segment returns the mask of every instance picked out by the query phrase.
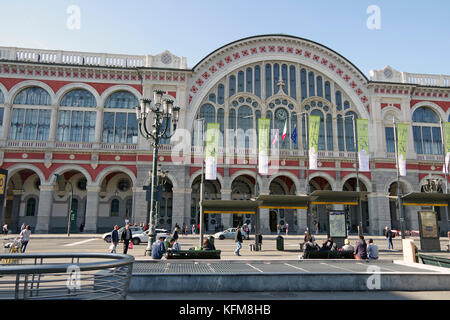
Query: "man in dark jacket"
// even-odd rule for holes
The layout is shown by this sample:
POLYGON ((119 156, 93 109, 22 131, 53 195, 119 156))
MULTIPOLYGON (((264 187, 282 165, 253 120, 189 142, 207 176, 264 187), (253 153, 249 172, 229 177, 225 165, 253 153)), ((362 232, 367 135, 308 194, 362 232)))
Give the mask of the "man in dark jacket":
POLYGON ((235 251, 235 255, 240 256, 240 254, 239 252, 242 247, 243 238, 242 235, 241 231, 241 227, 238 227, 235 236, 235 242, 237 246, 235 251))
POLYGON ((116 253, 116 249, 119 241, 118 229, 118 225, 115 225, 111 235, 111 240, 112 246, 111 253, 116 253))
POLYGON ((393 239, 393 233, 386 225, 385 230, 385 236, 388 241, 388 249, 393 249, 391 250, 395 249, 393 247, 392 237, 393 239))
POLYGON ((124 231, 122 232, 121 239, 124 243, 123 254, 127 254, 128 249, 129 245, 129 243, 132 239, 132 231, 130 230, 130 226, 131 225, 127 224, 124 231))
POLYGON ((355 256, 354 254, 355 259, 362 260, 368 259, 367 258, 367 244, 364 239, 364 236, 360 235, 359 237, 360 239, 356 246, 355 251, 355 256))

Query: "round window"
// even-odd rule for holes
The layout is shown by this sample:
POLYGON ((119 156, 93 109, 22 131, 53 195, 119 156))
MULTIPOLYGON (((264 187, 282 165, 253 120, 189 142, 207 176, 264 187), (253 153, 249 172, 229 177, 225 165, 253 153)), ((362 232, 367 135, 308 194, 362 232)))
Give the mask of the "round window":
POLYGON ((210 221, 212 225, 215 225, 216 223, 217 222, 213 219, 210 221))
POLYGON ((130 181, 127 179, 122 179, 118 181, 117 187, 118 189, 123 192, 128 191, 130 187, 130 181))
POLYGON ((78 189, 83 191, 86 190, 87 180, 84 178, 80 178, 82 179, 78 180, 77 185, 78 189))

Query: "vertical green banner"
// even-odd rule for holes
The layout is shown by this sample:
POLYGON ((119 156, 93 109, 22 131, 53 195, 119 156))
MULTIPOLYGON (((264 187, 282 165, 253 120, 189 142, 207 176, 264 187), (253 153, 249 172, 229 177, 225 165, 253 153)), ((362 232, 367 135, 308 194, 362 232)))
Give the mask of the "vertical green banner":
POLYGON ((320 117, 318 116, 309 116, 309 125, 308 129, 309 129, 308 135, 309 145, 309 168, 312 169, 317 169, 318 151, 319 132, 320 128, 320 117))
POLYGON ((399 174, 402 176, 406 176, 406 160, 407 148, 408 134, 409 124, 404 123, 401 123, 397 124, 397 153, 399 170, 399 174))
POLYGON ((206 164, 205 169, 205 180, 216 180, 217 164, 217 154, 219 146, 220 124, 218 123, 208 123, 207 126, 206 138, 205 163, 206 164))
POLYGON ((259 118, 258 121, 258 158, 259 162, 258 171, 261 175, 262 174, 268 175, 268 165, 269 143, 270 119, 266 118, 259 118))
POLYGON ((357 119, 357 140, 358 146, 359 168, 360 171, 370 171, 369 166, 369 150, 368 123, 368 119, 357 119))
POLYGON ((450 122, 444 122, 444 130, 445 148, 445 163, 443 172, 446 173, 448 173, 448 163, 450 159, 450 122))

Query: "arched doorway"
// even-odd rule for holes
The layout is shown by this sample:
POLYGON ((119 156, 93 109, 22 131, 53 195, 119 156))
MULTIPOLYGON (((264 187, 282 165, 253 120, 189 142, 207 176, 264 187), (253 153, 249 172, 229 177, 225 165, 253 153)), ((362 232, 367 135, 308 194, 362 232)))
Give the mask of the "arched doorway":
MULTIPOLYGON (((400 219, 398 209, 398 202, 396 198, 398 194, 398 186, 397 182, 393 182, 389 187, 389 203, 390 213, 391 225, 391 229, 397 230, 401 230, 400 219)), ((405 195, 406 189, 404 183, 400 182, 400 186, 402 195, 405 195)), ((406 219, 405 217, 405 221, 406 223, 406 219)))
MULTIPOLYGON (((297 224, 297 219, 296 210, 292 209, 271 209, 269 212, 269 227, 271 232, 277 232, 277 225, 279 224, 282 230, 285 230, 287 224, 289 227, 289 229, 295 232, 297 224)), ((284 176, 279 176, 272 180, 269 187, 270 193, 272 195, 295 195, 296 189, 294 182, 288 177, 284 176)))
MULTIPOLYGON (((192 185, 191 200, 191 215, 190 224, 196 226, 197 233, 198 231, 197 225, 200 223, 200 196, 201 174, 195 178, 192 185)), ((203 200, 219 200, 221 197, 221 187, 220 183, 217 178, 216 180, 204 180, 203 195, 203 200)), ((222 224, 222 218, 220 214, 204 214, 204 231, 214 231, 218 229, 222 224)))
POLYGON ((83 173, 76 170, 69 170, 59 174, 59 176, 56 180, 52 216, 50 223, 50 232, 61 233, 67 232, 68 224, 71 233, 75 233, 80 232, 80 225, 86 225, 87 193, 87 180, 83 173), (70 222, 67 221, 69 216, 70 222))
POLYGON ((6 193, 5 205, 2 224, 8 224, 8 228, 13 233, 19 233, 22 224, 29 225, 33 232, 37 222, 40 188, 41 181, 38 175, 33 171, 29 169, 24 169, 12 173, 7 184, 6 193))
MULTIPOLYGON (((255 181, 254 177, 248 175, 242 175, 235 178, 232 183, 231 188, 231 200, 250 200, 254 195, 254 189, 255 181)), ((247 224, 251 223, 254 227, 254 214, 234 214, 232 224, 233 227, 242 226, 243 224, 247 224)))
POLYGON ((145 221, 134 221, 133 208, 133 181, 127 173, 119 171, 109 172, 100 182, 99 203, 99 213, 97 217, 97 228, 98 232, 106 232, 111 230, 116 225, 123 226, 127 222, 139 225, 145 221))
MULTIPOLYGON (((349 232, 353 233, 357 233, 357 227, 360 223, 360 215, 359 206, 349 205, 344 205, 347 212, 346 220, 348 224, 349 228, 349 232)), ((366 197, 361 198, 362 214, 362 219, 363 233, 367 233, 369 226, 370 222, 369 221, 368 202, 366 197)), ((345 182, 343 187, 343 191, 356 191, 357 187, 357 183, 356 178, 350 178, 345 182)), ((363 192, 367 191, 367 188, 360 178, 359 183, 360 187, 360 191, 363 192)))
MULTIPOLYGON (((317 204, 311 206, 311 217, 308 217, 308 219, 311 219, 312 230, 316 233, 323 233, 328 231, 328 215, 327 217, 328 210, 332 209, 332 205, 317 204)), ((311 193, 317 190, 332 190, 331 185, 328 180, 322 177, 315 177, 310 180, 309 184, 311 193)))

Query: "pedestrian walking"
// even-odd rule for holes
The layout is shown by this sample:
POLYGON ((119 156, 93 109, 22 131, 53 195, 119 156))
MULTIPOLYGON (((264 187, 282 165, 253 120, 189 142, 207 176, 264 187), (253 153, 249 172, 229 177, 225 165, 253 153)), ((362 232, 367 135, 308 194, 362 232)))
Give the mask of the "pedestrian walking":
POLYGON ((3 229, 3 234, 6 235, 8 234, 8 225, 5 223, 3 226, 2 231, 3 229))
POLYGON ((31 233, 31 229, 29 225, 27 225, 21 232, 19 236, 22 244, 21 249, 22 253, 24 253, 29 242, 31 233))
POLYGON ((378 259, 378 247, 377 245, 373 243, 373 239, 369 239, 368 241, 369 243, 367 247, 367 251, 368 259, 374 259, 374 260, 378 259))
POLYGON ((183 235, 186 235, 186 226, 184 222, 181 229, 183 235))
POLYGON ((82 222, 80 225, 80 232, 82 233, 84 230, 85 224, 82 222))
POLYGON ((281 226, 279 223, 277 226, 277 235, 279 236, 281 232, 281 226))
POLYGON ((192 230, 192 234, 195 234, 195 224, 193 224, 191 230, 192 230))
POLYGON ((240 256, 240 250, 242 247, 243 238, 242 235, 241 231, 241 227, 238 227, 235 236, 236 250, 234 251, 235 255, 240 256))
POLYGON ((127 224, 124 231, 123 231, 121 236, 121 240, 123 240, 124 246, 123 250, 123 254, 127 254, 128 248, 129 248, 129 244, 132 239, 132 232, 130 228, 130 224, 127 224))
POLYGON ((197 229, 196 227, 197 233, 198 235, 200 232, 200 224, 197 224, 197 229))
POLYGON ((119 238, 118 229, 119 229, 118 225, 115 225, 111 235, 111 244, 110 248, 111 252, 109 253, 116 253, 117 246, 119 242, 119 238))
POLYGON ((261 233, 258 233, 258 238, 259 250, 262 251, 262 243, 263 237, 261 233))
POLYGON ((388 250, 392 250, 394 249, 393 244, 392 237, 393 239, 393 232, 386 225, 385 230, 385 236, 388 242, 388 250))
POLYGON ((360 234, 359 239, 360 239, 356 246, 355 251, 354 258, 358 260, 363 260, 367 259, 367 244, 364 239, 364 236, 360 234))
POLYGON ((287 222, 286 225, 286 237, 288 234, 289 225, 287 222))

